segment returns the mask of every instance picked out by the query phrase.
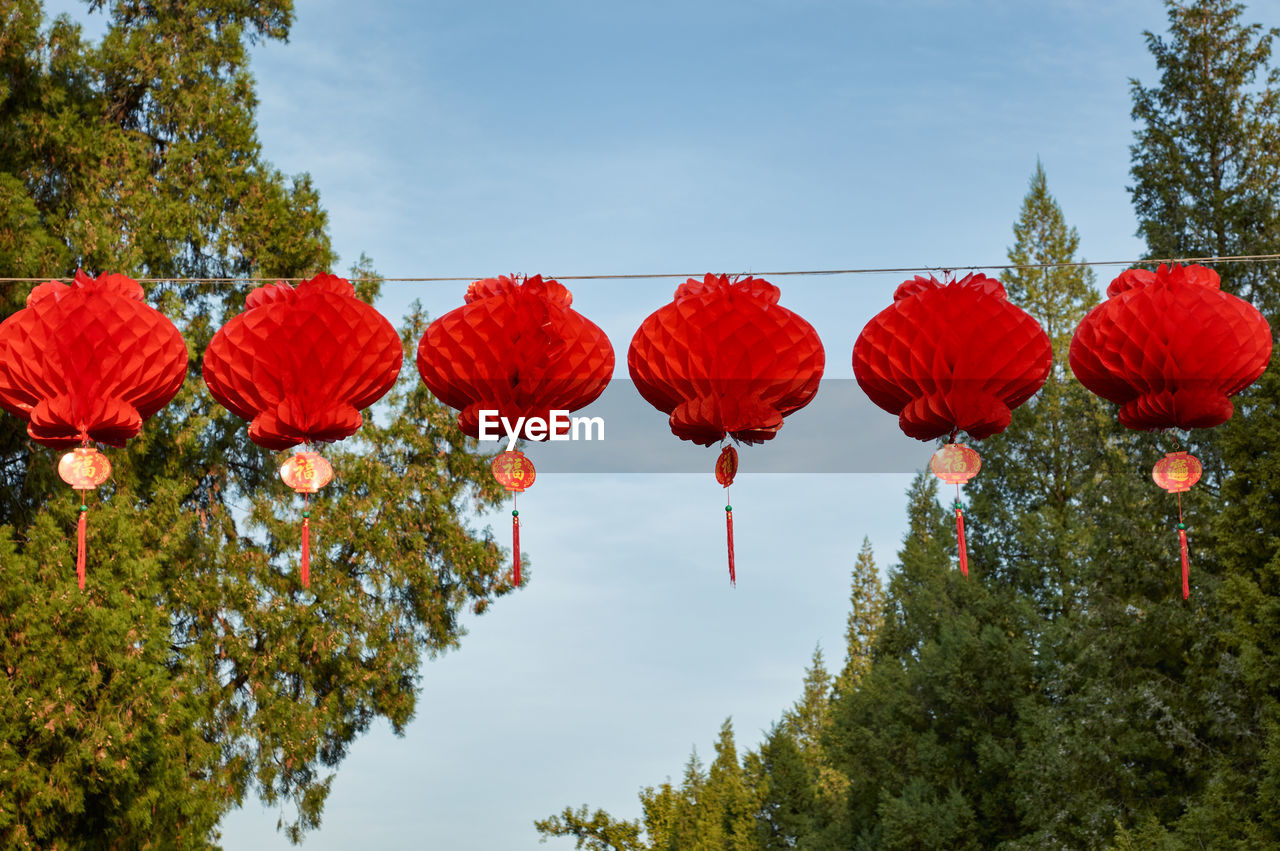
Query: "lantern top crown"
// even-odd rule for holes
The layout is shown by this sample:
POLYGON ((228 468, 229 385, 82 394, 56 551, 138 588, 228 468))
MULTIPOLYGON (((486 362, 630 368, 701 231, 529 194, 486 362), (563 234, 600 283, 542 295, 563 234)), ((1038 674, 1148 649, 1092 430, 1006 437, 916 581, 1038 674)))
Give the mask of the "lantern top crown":
POLYGON ((702 280, 691 278, 677 288, 674 295, 676 301, 687 298, 710 294, 722 293, 726 295, 740 293, 769 304, 777 304, 780 297, 780 289, 766 280, 749 276, 731 280, 728 275, 707 274, 702 280))
POLYGON ((568 288, 553 279, 543 279, 541 275, 535 275, 530 277, 502 276, 474 281, 468 287, 465 299, 467 304, 490 298, 508 296, 518 297, 522 296, 537 298, 545 302, 568 309, 572 304, 573 298, 568 288))
POLYGON ((1220 289, 1220 277, 1213 269, 1196 264, 1168 266, 1162 263, 1155 272, 1138 268, 1126 270, 1111 282, 1107 290, 1108 297, 1113 297, 1122 293, 1154 286, 1172 286, 1199 285, 1214 289, 1220 289))
POLYGON ((48 281, 33 288, 26 301, 26 307, 33 307, 49 299, 53 304, 76 291, 107 293, 137 301, 144 301, 144 291, 136 281, 122 274, 114 273, 104 273, 95 278, 80 269, 76 273, 70 286, 57 281, 48 281))
POLYGON ((283 281, 278 281, 274 284, 260 287, 251 292, 246 301, 246 311, 271 304, 291 302, 300 296, 314 294, 330 294, 335 296, 355 298, 354 288, 347 279, 327 273, 321 273, 310 279, 302 282, 295 287, 283 281))
POLYGON ((924 292, 952 288, 967 288, 994 295, 1002 299, 1008 298, 1006 292, 1000 281, 980 273, 972 273, 956 281, 945 283, 932 276, 916 276, 899 285, 894 294, 894 302, 913 297, 924 292))

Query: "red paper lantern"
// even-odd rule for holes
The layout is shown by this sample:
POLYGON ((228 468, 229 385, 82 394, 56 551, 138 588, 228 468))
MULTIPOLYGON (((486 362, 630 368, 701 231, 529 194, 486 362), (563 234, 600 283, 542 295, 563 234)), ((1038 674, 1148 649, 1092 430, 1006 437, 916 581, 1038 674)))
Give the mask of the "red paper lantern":
POLYGON ((607 337, 599 327, 572 309, 572 294, 558 281, 535 276, 522 281, 505 276, 471 282, 465 297, 465 305, 442 316, 428 327, 417 350, 417 365, 424 383, 438 399, 460 411, 457 424, 466 435, 479 438, 479 412, 494 411, 514 425, 519 418, 537 418, 549 423, 552 411, 575 411, 591 403, 603 392, 614 370, 614 353, 607 337))
POLYGON ((77 447, 62 456, 58 466, 59 477, 74 489, 85 491, 96 489, 110 477, 112 469, 109 459, 93 447, 77 447))
MULTIPOLYGON (((1118 418, 1122 425, 1137 430, 1210 428, 1229 420, 1234 410, 1231 398, 1258 379, 1269 364, 1273 344, 1270 326, 1258 310, 1242 299, 1221 290, 1218 273, 1202 265, 1160 265, 1155 272, 1136 268, 1124 271, 1108 286, 1108 299, 1093 309, 1078 325, 1069 350, 1070 367, 1084 386, 1097 395, 1119 405, 1118 418)), ((1181 497, 1200 477, 1201 463, 1187 452, 1172 453, 1155 465, 1153 477, 1162 488, 1178 494, 1178 525, 1183 597, 1189 598, 1189 559, 1181 497)))
MULTIPOLYGON (((634 335, 628 354, 628 370, 642 398, 669 416, 670 429, 678 437, 707 447, 729 437, 750 444, 771 440, 782 427, 784 418, 807 405, 817 392, 825 363, 825 352, 815 329, 797 314, 779 305, 780 288, 754 276, 731 281, 727 275, 707 275, 702 280, 690 279, 676 289, 673 301, 647 317, 634 335)), ((717 465, 717 478, 727 488, 737 467, 736 450, 729 459, 723 451, 717 465)), ((736 582, 733 545, 731 505, 725 505, 731 583, 736 582)))
POLYGON ((331 464, 317 452, 299 452, 289 458, 281 468, 280 475, 285 484, 296 492, 305 494, 316 493, 333 479, 333 469, 331 464))
MULTIPOLYGON (((140 432, 143 421, 173 399, 185 378, 188 360, 184 339, 170 320, 143 302, 144 292, 139 283, 121 274, 104 274, 94 278, 79 270, 70 286, 52 280, 33 288, 24 307, 0 323, 0 406, 27 421, 29 437, 43 445, 56 448, 81 445, 61 459, 59 473, 73 488, 87 493, 109 477, 110 461, 88 445, 92 441, 119 447, 140 432)), ((77 527, 77 580, 81 590, 86 584, 87 495, 81 503, 77 527)))
POLYGON ((246 308, 217 331, 205 352, 203 374, 212 396, 232 413, 251 422, 248 435, 256 444, 279 451, 299 444, 338 441, 355 433, 362 423, 361 412, 391 390, 404 359, 398 335, 392 325, 371 306, 357 299, 348 280, 323 273, 294 287, 282 282, 253 290, 246 301, 246 308))
POLYGON ((1122 273, 1108 286, 1108 299, 1093 309, 1081 322, 1073 337, 1069 353, 1070 367, 1083 385, 1096 395, 1120 405, 1119 422, 1131 429, 1204 428, 1220 425, 1232 416, 1233 408, 1230 398, 1255 381, 1266 370, 1272 350, 1272 331, 1263 316, 1248 302, 1221 290, 1218 273, 1201 265, 1160 266, 1156 272, 1133 268, 1122 273))
POLYGON ((853 369, 859 385, 876 405, 898 416, 901 430, 910 437, 929 440, 963 431, 977 441, 1006 430, 1011 420, 1011 411, 1034 395, 1048 378, 1053 352, 1047 335, 1034 318, 1008 301, 1001 282, 976 272, 950 284, 919 276, 898 286, 893 304, 871 319, 858 337, 853 350, 853 369))
POLYGON ((1008 301, 1002 283, 979 272, 950 283, 919 276, 902 283, 895 292, 893 304, 871 319, 858 337, 853 350, 853 369, 858 383, 876 405, 898 416, 901 430, 910 437, 926 441, 949 435, 950 445, 939 450, 930 465, 935 475, 958 488, 955 504, 959 567, 967 578, 967 552, 959 485, 977 473, 981 461, 973 449, 955 444, 957 433, 964 431, 977 441, 1006 430, 1014 410, 1042 388, 1052 366, 1052 348, 1047 334, 1033 317, 1008 301))
POLYGON ((536 470, 533 464, 519 449, 500 453, 495 456, 491 463, 491 471, 497 481, 510 492, 519 493, 531 487, 536 478, 536 470))
POLYGON ((26 307, 0 323, 0 406, 27 420, 30 438, 48 447, 61 448, 94 441, 119 447, 139 432, 143 421, 169 402, 177 393, 187 372, 187 351, 180 333, 169 319, 143 302, 143 288, 135 281, 121 274, 104 274, 94 279, 79 270, 70 286, 52 280, 35 287, 27 299, 26 307))
MULTIPOLYGON (((360 411, 376 402, 393 387, 404 358, 395 328, 371 306, 358 299, 349 281, 330 274, 321 274, 294 287, 282 282, 256 289, 247 297, 245 309, 217 331, 205 352, 203 374, 212 396, 232 413, 250 421, 249 438, 265 448, 280 450, 301 444, 338 441, 355 433, 364 422, 360 411)), ((315 452, 300 452, 280 469, 284 482, 304 496, 304 516, 301 532, 300 578, 304 587, 309 586, 309 495, 331 480, 333 467, 315 452)))
MULTIPOLYGON (((520 280, 504 276, 471 282, 463 306, 447 313, 428 326, 417 351, 417 367, 424 383, 438 399, 460 411, 457 420, 462 433, 479 439, 481 412, 492 412, 494 426, 501 420, 528 439, 545 440, 552 436, 552 411, 573 412, 591 403, 605 390, 614 369, 614 351, 607 337, 599 327, 572 309, 572 293, 557 281, 536 276, 520 280), (524 431, 533 418, 549 425, 541 434, 524 431)), ((513 582, 520 586, 519 512, 513 507, 513 582)), ((495 458, 493 472, 506 487, 502 473, 514 453, 504 453, 495 458)), ((516 494, 524 488, 508 488, 516 494)))
POLYGON ((930 461, 930 470, 946 484, 964 484, 976 476, 981 467, 981 459, 976 451, 966 445, 950 443, 943 446, 935 452, 930 461))
POLYGON ((647 317, 634 335, 628 354, 628 369, 642 398, 667 415, 674 435, 707 447, 728 437, 749 444, 772 440, 787 416, 808 404, 817 392, 825 363, 825 352, 814 328, 797 314, 779 305, 780 289, 766 280, 750 277, 732 281, 725 275, 708 275, 702 280, 690 279, 676 290, 673 301, 647 317))
POLYGON ((1158 486, 1170 493, 1185 493, 1201 479, 1203 467, 1199 459, 1185 451, 1179 451, 1168 454, 1153 467, 1152 476, 1158 486))
POLYGON ((718 483, 727 488, 731 486, 735 478, 739 462, 738 454, 735 448, 731 446, 725 446, 717 460, 715 474, 718 483))

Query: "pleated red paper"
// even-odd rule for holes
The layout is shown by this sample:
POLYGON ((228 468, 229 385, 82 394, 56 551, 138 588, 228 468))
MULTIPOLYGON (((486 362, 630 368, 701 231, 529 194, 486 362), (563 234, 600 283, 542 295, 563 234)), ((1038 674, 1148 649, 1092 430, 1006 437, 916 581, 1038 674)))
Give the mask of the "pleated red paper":
POLYGON ((860 334, 853 349, 853 369, 859 385, 876 405, 899 416, 900 429, 911 438, 929 440, 963 431, 977 441, 1005 430, 1011 421, 1011 411, 1036 393, 1048 377, 1053 354, 1048 336, 1033 317, 1008 301, 1000 281, 976 272, 950 284, 919 276, 898 286, 892 305, 873 317, 860 334))
POLYGON ((119 447, 139 432, 143 421, 169 402, 177 393, 187 372, 187 351, 181 335, 169 319, 143 302, 144 293, 139 283, 121 274, 103 274, 94 279, 80 270, 70 285, 52 281, 37 286, 29 295, 26 306, 0 323, 0 406, 27 421, 30 438, 48 447, 67 447, 92 441, 119 447))
POLYGON ((1221 424, 1233 416, 1231 397, 1255 381, 1267 369, 1272 349, 1271 329, 1261 314, 1246 301, 1221 290, 1218 273, 1201 265, 1160 266, 1156 272, 1139 269, 1126 270, 1108 286, 1108 299, 1091 311, 1078 326, 1069 349, 1070 366, 1083 385, 1096 395, 1120 405, 1118 420, 1126 427, 1139 430, 1207 428, 1221 424))
POLYGON ((572 309, 571 291, 555 280, 533 276, 522 281, 504 276, 472 282, 467 289, 465 305, 440 317, 426 329, 417 351, 417 365, 424 384, 443 402, 460 411, 457 424, 466 435, 479 437, 479 411, 491 410, 514 424, 519 417, 550 420, 552 410, 573 411, 592 403, 604 390, 613 372, 614 352, 606 335, 599 327, 572 309))
POLYGON ((249 294, 245 309, 217 332, 205 353, 203 375, 213 397, 237 416, 251 421, 249 436, 257 444, 276 451, 300 444, 335 441, 351 436, 362 424, 361 412, 391 390, 404 359, 399 338, 393 326, 372 307, 357 298, 349 281, 324 273, 295 287, 282 283, 261 287, 249 294))
POLYGON ((825 352, 815 329, 797 314, 779 305, 780 290, 766 280, 750 277, 731 282, 727 276, 708 275, 702 280, 690 279, 676 290, 674 300, 646 318, 633 337, 628 354, 628 370, 641 396, 667 415, 674 435, 707 447, 729 436, 746 443, 758 443, 774 438, 787 416, 808 404, 816 394, 825 364, 825 352))

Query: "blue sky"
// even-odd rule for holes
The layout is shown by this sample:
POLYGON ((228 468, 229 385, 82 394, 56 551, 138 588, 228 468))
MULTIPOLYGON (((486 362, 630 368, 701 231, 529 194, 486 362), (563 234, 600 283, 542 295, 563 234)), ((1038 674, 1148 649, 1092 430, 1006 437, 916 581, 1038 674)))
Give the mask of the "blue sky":
MULTIPOLYGON (((1001 263, 1037 157, 1089 260, 1122 260, 1141 256, 1128 196, 1129 78, 1156 79, 1141 31, 1165 26, 1164 6, 1154 0, 753 0, 622 3, 605 0, 300 2, 291 41, 254 50, 264 155, 285 173, 310 172, 321 193, 344 268, 365 251, 386 276, 733 272, 1001 263)), ((883 568, 892 564, 905 527, 903 490, 932 447, 901 439, 913 463, 889 474, 759 475, 770 447, 746 449, 734 493, 739 583, 730 589, 724 562, 723 497, 711 474, 713 449, 701 475, 559 474, 548 468, 521 501, 522 543, 532 562, 532 583, 470 622, 461 649, 425 664, 417 719, 398 740, 382 724, 356 743, 334 782, 321 829, 306 840, 310 849, 516 849, 537 844, 532 820, 584 802, 635 818, 639 788, 678 777, 693 745, 708 759, 721 720, 731 715, 743 750, 799 695, 803 670, 820 643, 833 670, 841 664, 850 567, 865 534, 883 568)), ((851 379, 850 348, 865 322, 888 303, 901 275, 776 278, 788 306, 815 324, 827 348, 827 377, 851 379)), ((610 334, 624 378, 625 348, 641 319, 670 299, 678 279, 573 283, 575 306, 610 334)), ((380 308, 394 320, 417 298, 436 316, 460 304, 466 284, 388 284, 380 308)), ((273 812, 251 804, 223 824, 227 848, 285 848, 273 812)), ((859 453, 859 426, 854 421, 829 433, 831 452, 859 453)), ((505 542, 510 530, 503 515, 484 519, 505 542)))

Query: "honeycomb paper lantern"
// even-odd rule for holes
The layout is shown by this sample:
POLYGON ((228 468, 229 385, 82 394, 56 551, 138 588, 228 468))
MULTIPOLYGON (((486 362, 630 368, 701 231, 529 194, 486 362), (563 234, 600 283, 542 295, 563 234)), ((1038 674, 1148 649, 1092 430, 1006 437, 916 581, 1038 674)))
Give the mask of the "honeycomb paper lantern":
POLYGON ((301 444, 338 441, 355 433, 363 422, 360 411, 377 401, 393 387, 403 359, 399 338, 393 326, 371 306, 356 298, 350 282, 334 275, 321 274, 294 287, 284 282, 262 287, 250 293, 244 310, 218 330, 205 353, 203 375, 213 397, 231 412, 251 422, 248 435, 257 444, 277 451, 301 444))
POLYGON ((1076 376, 1089 391, 1120 406, 1118 420, 1129 429, 1206 428, 1222 424, 1233 415, 1232 397, 1259 378, 1269 363, 1272 347, 1271 328, 1253 305, 1220 289, 1219 275, 1211 269, 1197 265, 1161 267, 1155 272, 1135 268, 1122 273, 1108 286, 1108 299, 1093 309, 1080 323, 1070 344, 1069 363, 1076 376))
POLYGON ((1053 354, 1048 336, 1034 318, 1008 300, 1001 282, 976 272, 950 284, 919 276, 898 286, 892 304, 874 317, 864 328, 853 347, 853 369, 859 385, 876 405, 898 416, 901 430, 913 439, 928 440, 964 432, 977 441, 1006 430, 1011 420, 1011 411, 1036 393, 1048 377, 1053 354))
POLYGON ((73 488, 83 493, 78 519, 76 569, 79 588, 86 587, 87 492, 106 481, 112 467, 108 459, 88 444, 95 441, 120 448, 140 431, 144 421, 173 399, 183 383, 189 362, 182 335, 167 317, 144 303, 142 286, 122 274, 103 274, 95 279, 79 270, 70 286, 52 280, 34 288, 24 307, 0 323, 0 406, 28 422, 27 432, 34 441, 49 447, 77 447, 62 458, 58 473, 73 488))
MULTIPOLYGON (((280 450, 301 444, 333 442, 353 435, 363 423, 361 412, 386 394, 395 383, 404 357, 399 337, 392 325, 371 306, 357 298, 350 282, 334 275, 321 274, 294 287, 281 282, 251 291, 244 310, 218 330, 205 353, 203 375, 213 397, 231 412, 250 422, 249 438, 267 449, 280 450)), ((282 478, 305 498, 301 540, 300 578, 304 587, 309 586, 310 539, 309 496, 329 478, 319 473, 330 466, 314 452, 304 451, 294 456, 281 471, 282 478)))
MULTIPOLYGON (((749 444, 772 440, 783 426, 784 418, 807 405, 817 392, 825 364, 825 352, 815 329, 797 314, 779 305, 780 289, 764 279, 749 277, 731 281, 727 275, 706 275, 702 280, 690 279, 677 288, 673 300, 646 318, 634 335, 628 354, 628 370, 642 398, 667 415, 674 435, 706 447, 729 438, 749 444)), ((726 445, 716 463, 717 479, 727 490, 737 469, 737 451, 726 445)), ((725 505, 730 584, 736 583, 732 505, 725 505)))
POLYGON ((441 401, 460 411, 457 424, 466 435, 479 437, 479 411, 492 410, 513 423, 520 417, 549 421, 551 410, 575 411, 593 402, 604 390, 613 373, 614 351, 602 329, 572 309, 572 294, 559 281, 533 276, 522 281, 505 276, 473 282, 468 288, 464 305, 431 322, 420 341, 416 361, 423 382, 441 401))
MULTIPOLYGON (((1118 421, 1129 429, 1144 430, 1210 428, 1226 422, 1235 412, 1230 398, 1257 380, 1268 366, 1273 346, 1271 330, 1264 317, 1249 302, 1221 290, 1218 273, 1202 265, 1161 265, 1155 272, 1133 268, 1122 273, 1108 286, 1108 299, 1093 309, 1080 323, 1070 344, 1069 361, 1074 374, 1089 391, 1118 405, 1118 421)), ((1186 452, 1172 454, 1158 462, 1152 476, 1160 486, 1178 495, 1178 526, 1183 598, 1189 598, 1189 558, 1181 496, 1200 476, 1200 462, 1186 452)))
POLYGON ((187 372, 187 351, 180 333, 168 318, 144 302, 142 286, 121 274, 103 274, 95 279, 80 271, 70 285, 52 281, 37 286, 28 297, 26 306, 0 323, 0 406, 27 421, 30 438, 48 447, 70 447, 92 441, 120 447, 141 430, 142 422, 174 398, 187 372))
MULTIPOLYGON (((420 340, 416 364, 424 384, 443 402, 460 411, 457 420, 462 433, 480 438, 482 412, 491 412, 493 425, 502 419, 528 439, 545 440, 552 436, 552 427, 540 433, 524 431, 532 419, 551 425, 553 411, 573 412, 593 402, 605 390, 614 369, 614 351, 604 331, 572 308, 572 293, 556 280, 534 276, 522 280, 505 276, 471 282, 463 305, 432 322, 420 340)), ((521 585, 518 508, 513 508, 513 583, 521 585)), ((532 473, 532 463, 520 453, 520 468, 532 473)), ((524 488, 511 488, 494 467, 495 476, 515 495, 524 488)))
POLYGON ((967 459, 960 466, 969 478, 978 471, 978 453, 954 442, 961 431, 978 441, 1007 429, 1014 410, 1041 389, 1052 367, 1052 346, 1046 333, 1031 315, 1009 302, 1001 282, 977 272, 950 283, 918 276, 899 285, 892 304, 871 319, 854 344, 852 364, 857 382, 876 405, 899 417, 899 427, 908 436, 925 441, 947 436, 950 442, 934 458, 934 474, 957 486, 955 509, 960 570, 968 577, 968 562, 959 485, 969 479, 949 474, 959 457, 967 459))
POLYGON ((708 275, 702 280, 690 279, 676 290, 674 300, 646 318, 634 336, 628 354, 628 369, 639 393, 657 409, 669 415, 670 428, 676 436, 708 447, 728 437, 750 444, 771 440, 783 425, 784 418, 807 405, 816 395, 825 364, 825 352, 815 329, 799 315, 779 305, 780 289, 766 280, 750 277, 732 281, 726 275, 708 275))

